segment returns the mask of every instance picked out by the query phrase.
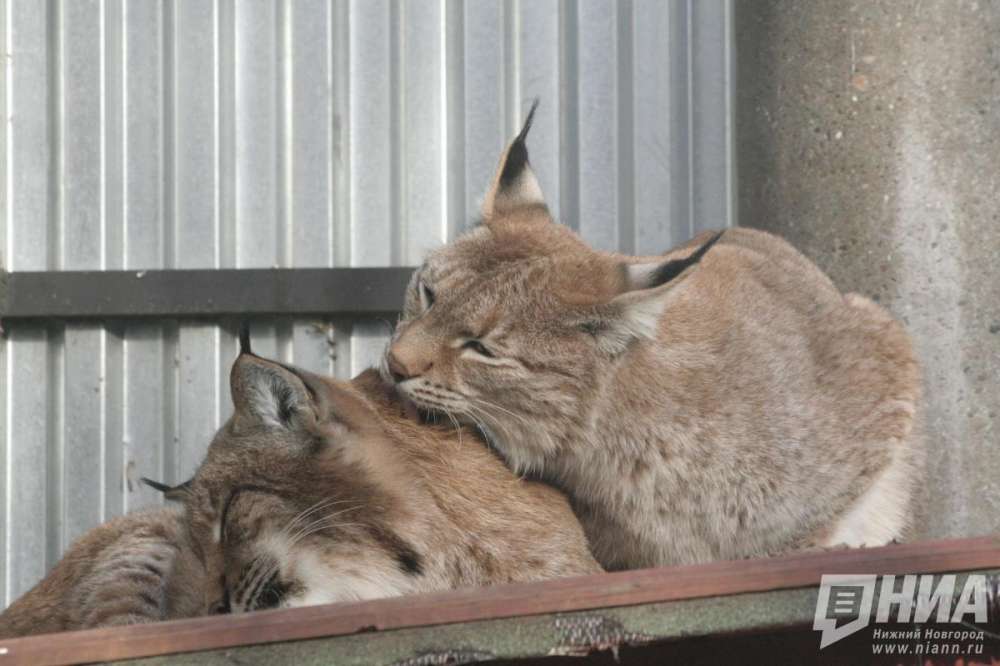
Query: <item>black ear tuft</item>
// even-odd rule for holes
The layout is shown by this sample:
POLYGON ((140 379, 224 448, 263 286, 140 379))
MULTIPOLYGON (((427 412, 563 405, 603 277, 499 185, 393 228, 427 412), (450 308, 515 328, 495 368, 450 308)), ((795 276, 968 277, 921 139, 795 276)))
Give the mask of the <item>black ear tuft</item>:
POLYGON ((667 262, 658 267, 650 278, 648 287, 655 287, 666 283, 674 279, 691 266, 699 262, 707 252, 723 235, 724 231, 721 231, 716 234, 696 251, 684 259, 675 260, 667 262))
POLYGON ((249 324, 247 321, 243 321, 240 326, 239 333, 240 354, 253 354, 251 349, 249 324))
POLYGON ((539 104, 539 99, 535 98, 521 130, 510 146, 504 166, 499 178, 500 188, 506 188, 515 182, 528 163, 528 153, 526 143, 526 138, 532 125, 535 112, 539 104))
POLYGON ((141 482, 162 493, 166 493, 172 489, 172 487, 157 481, 155 481, 146 477, 141 477, 140 480, 141 482))
POLYGON ((176 501, 182 501, 189 491, 191 484, 191 479, 185 482, 173 487, 150 479, 142 476, 139 481, 162 493, 167 500, 176 501))

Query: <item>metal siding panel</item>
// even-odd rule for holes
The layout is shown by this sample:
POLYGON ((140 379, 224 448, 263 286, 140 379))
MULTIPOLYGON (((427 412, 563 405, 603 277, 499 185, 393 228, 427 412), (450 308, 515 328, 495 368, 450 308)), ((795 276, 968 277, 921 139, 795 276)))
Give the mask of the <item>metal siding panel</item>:
MULTIPOLYGON (((9 1, 5 14, 5 90, 6 108, 5 159, 6 205, 4 262, 9 270, 44 270, 50 266, 50 147, 49 68, 52 46, 48 39, 51 3, 9 1)), ((3 587, 5 605, 10 603, 34 584, 46 570, 48 449, 48 340, 44 328, 34 327, 9 332, 5 341, 5 390, 3 587)))
POLYGON ((538 97, 540 104, 533 125, 529 146, 532 164, 551 212, 557 220, 561 220, 560 181, 561 157, 561 135, 560 131, 562 78, 561 73, 560 33, 561 7, 558 0, 533 0, 529 2, 508 3, 505 7, 514 14, 508 18, 508 30, 512 29, 512 56, 508 55, 508 68, 513 71, 508 75, 506 102, 509 106, 505 142, 513 138, 520 129, 532 101, 538 97))
POLYGON ((447 153, 447 138, 444 133, 443 79, 444 75, 444 5, 440 2, 400 3, 402 28, 401 68, 402 118, 400 139, 402 143, 401 214, 402 247, 398 263, 405 265, 415 265, 421 263, 427 251, 437 247, 447 240, 445 157, 447 153))
POLYGON ((102 521, 123 513, 127 510, 126 461, 124 446, 124 371, 123 338, 120 331, 104 330, 103 335, 102 375, 98 378, 103 417, 101 429, 103 460, 102 499, 102 521))
POLYGON ((44 574, 51 562, 47 561, 47 529, 50 523, 48 514, 47 471, 56 461, 49 461, 50 411, 53 406, 48 384, 51 379, 48 336, 44 328, 34 327, 10 331, 8 339, 7 375, 9 387, 18 387, 7 396, 7 413, 8 435, 6 455, 6 513, 5 517, 6 547, 6 602, 9 603, 32 587, 44 574))
POLYGON ((63 27, 61 51, 62 93, 61 135, 62 139, 61 182, 62 200, 59 261, 61 270, 102 269, 104 228, 102 187, 103 153, 101 141, 103 136, 103 92, 100 3, 95 0, 63 3, 63 27))
MULTIPOLYGON (((287 219, 290 241, 290 265, 298 267, 334 266, 339 218, 336 164, 341 158, 335 152, 339 137, 341 100, 334 93, 334 64, 333 23, 336 19, 334 5, 321 0, 288 3, 287 29, 290 38, 283 55, 290 70, 285 73, 286 141, 290 152, 286 155, 287 219)), ((291 322, 287 360, 311 371, 328 374, 333 372, 330 346, 326 342, 329 326, 324 322, 291 322)))
POLYGON ((676 156, 680 152, 675 144, 674 106, 678 97, 671 85, 671 72, 678 57, 676 40, 664 40, 664 35, 670 35, 678 3, 664 3, 659 0, 636 0, 634 7, 634 65, 635 69, 634 110, 635 179, 632 189, 635 212, 635 253, 640 254, 658 254, 687 238, 687 219, 676 212, 674 206, 677 200, 686 201, 686 186, 679 188, 676 181, 686 170, 686 159, 679 163, 676 156))
MULTIPOLYGON (((173 88, 172 125, 173 154, 172 247, 173 268, 219 267, 221 262, 219 192, 219 124, 224 121, 216 104, 220 71, 216 48, 220 5, 199 0, 176 0, 170 28, 173 88)), ((217 326, 185 323, 179 326, 174 362, 176 366, 174 434, 170 466, 175 482, 187 479, 194 471, 219 423, 220 362, 219 353, 221 335, 217 326)))
POLYGON ((124 425, 121 444, 123 451, 126 494, 124 510, 130 510, 144 506, 158 505, 162 503, 160 494, 138 481, 143 476, 156 480, 176 481, 168 477, 164 459, 165 439, 168 435, 165 420, 171 417, 166 413, 168 405, 164 395, 168 385, 168 370, 165 366, 165 351, 162 326, 136 323, 126 329, 123 346, 123 417, 124 425))
MULTIPOLYGON (((103 183, 104 153, 102 142, 104 134, 103 28, 100 1, 62 3, 60 62, 62 114, 60 134, 62 138, 60 180, 62 203, 60 210, 58 263, 61 269, 103 269, 105 228, 103 183)), ((56 389, 62 392, 63 415, 60 441, 62 448, 60 470, 54 478, 59 485, 61 523, 55 547, 60 553, 80 534, 101 522, 103 516, 104 450, 103 427, 103 331, 89 326, 68 326, 63 333, 63 383, 56 389)))
MULTIPOLYGON (((124 0, 104 0, 101 38, 102 60, 102 176, 100 185, 103 198, 102 205, 105 231, 103 241, 103 266, 106 270, 123 268, 125 260, 125 197, 126 193, 125 162, 125 35, 126 29, 124 0)), ((122 514, 126 509, 125 466, 126 462, 123 444, 124 420, 123 338, 121 329, 96 330, 101 333, 100 346, 102 367, 97 378, 100 400, 100 426, 102 473, 100 488, 101 521, 122 514)))
POLYGON ((350 7, 350 194, 352 242, 351 266, 383 266, 392 264, 394 240, 391 236, 395 212, 392 207, 391 118, 392 92, 389 85, 391 72, 390 41, 393 37, 390 28, 390 4, 384 0, 355 0, 350 7))
POLYGON ((104 331, 95 327, 67 327, 64 336, 64 373, 62 402, 64 406, 61 441, 63 448, 60 478, 63 523, 61 527, 58 548, 60 553, 76 538, 102 521, 104 512, 104 450, 103 415, 104 376, 103 357, 104 331))
POLYGON ((279 172, 276 168, 278 147, 277 52, 278 13, 275 2, 267 0, 243 1, 236 3, 236 107, 239 111, 235 118, 236 176, 237 268, 260 268, 280 265, 278 241, 284 230, 284 220, 278 207, 279 172))
MULTIPOLYGON (((284 27, 285 12, 279 10, 278 4, 269 0, 247 1, 235 3, 235 107, 238 111, 235 116, 236 230, 236 266, 240 268, 259 268, 281 266, 284 262, 283 252, 290 221, 286 219, 284 207, 279 207, 279 188, 283 184, 283 174, 278 170, 280 143, 278 37, 284 27)), ((266 355, 275 355, 278 346, 274 326, 259 324, 254 329, 255 346, 266 355)), ((219 362, 228 366, 228 356, 220 355, 219 362)), ((226 375, 222 367, 219 376, 226 375)), ((221 332, 220 341, 227 336, 221 332)))
MULTIPOLYGON (((8 103, 10 98, 8 85, 12 67, 11 63, 8 27, 10 18, 8 12, 10 5, 7 0, 0 0, 0 53, 7 54, 0 66, 0 110, 3 114, 0 124, 0 209, 2 216, 0 223, 0 267, 5 267, 9 249, 7 245, 8 237, 10 181, 10 169, 8 149, 9 143, 9 133, 12 116, 8 103)), ((2 570, 2 558, 0 558, 0 570, 2 570)), ((0 388, 3 381, 0 374, 0 388)))
MULTIPOLYGON (((335 69, 333 35, 336 7, 322 0, 288 2, 287 28, 289 39, 283 54, 286 64, 284 99, 286 114, 285 139, 289 149, 284 167, 287 171, 286 213, 290 242, 290 265, 297 267, 321 267, 334 265, 337 225, 343 223, 337 201, 342 193, 336 190, 340 183, 336 173, 340 156, 335 152, 339 142, 340 111, 344 102, 334 92, 335 69)), ((291 322, 289 361, 314 372, 328 374, 333 373, 332 352, 326 336, 334 334, 327 323, 321 321, 291 322)))
POLYGON ((105 270, 122 269, 124 260, 124 199, 125 191, 124 160, 125 156, 124 145, 125 130, 124 123, 124 0, 104 0, 101 33, 101 113, 102 119, 100 184, 102 197, 103 239, 103 266, 105 270))
POLYGON ((295 322, 292 334, 292 356, 287 360, 297 366, 315 373, 326 374, 333 374, 335 370, 334 357, 336 351, 336 330, 332 324, 320 321, 311 322, 295 322))
MULTIPOLYGON (((2 519, 3 529, 0 529, 0 605, 5 607, 8 602, 7 594, 8 546, 11 542, 10 525, 11 509, 10 500, 11 478, 9 460, 14 446, 12 425, 9 419, 12 413, 10 405, 13 394, 13 384, 8 373, 10 366, 8 358, 14 348, 12 340, 5 337, 0 339, 0 460, 3 473, 0 477, 0 515, 2 519)), ((14 541, 18 536, 13 535, 14 541)), ((0 11, 6 8, 0 7, 0 11)))
POLYGON ((8 48, 10 52, 7 103, 10 110, 8 125, 8 180, 10 186, 7 216, 7 246, 4 258, 9 270, 44 270, 49 267, 50 226, 49 222, 50 202, 50 138, 49 114, 56 111, 49 108, 49 59, 48 22, 54 20, 47 10, 54 6, 47 3, 9 0, 8 48))
MULTIPOLYGON (((398 35, 393 31, 394 23, 390 4, 382 0, 354 1, 350 4, 350 57, 349 61, 350 113, 349 141, 350 151, 351 266, 392 265, 394 258, 394 247, 399 240, 392 236, 398 214, 393 205, 393 136, 392 129, 394 96, 389 83, 398 64, 392 61, 393 50, 398 47, 398 35)), ((352 330, 350 374, 355 375, 377 359, 387 339, 385 326, 374 322, 358 322, 352 330)))
POLYGON ((464 52, 455 56, 463 58, 464 96, 464 144, 465 216, 459 229, 465 228, 478 218, 483 197, 496 171, 498 157, 509 139, 504 116, 504 59, 503 5, 495 0, 470 0, 464 3, 464 52))
POLYGON ((173 60, 168 64, 172 72, 173 117, 171 130, 173 161, 173 188, 171 206, 174 213, 172 247, 173 268, 210 268, 219 266, 217 186, 217 132, 215 32, 216 14, 214 4, 200 0, 175 0, 169 28, 173 60))
MULTIPOLYGON (((122 255, 124 268, 141 269, 163 269, 167 253, 167 224, 164 218, 166 179, 171 176, 164 149, 168 134, 165 126, 164 103, 168 92, 163 89, 165 58, 164 40, 166 25, 172 18, 164 15, 167 4, 124 2, 123 7, 122 95, 123 119, 122 153, 123 173, 122 255)), ((121 511, 162 504, 160 494, 138 481, 143 476, 158 480, 168 480, 164 457, 165 449, 173 448, 172 435, 166 428, 166 422, 173 419, 172 404, 167 395, 170 377, 166 371, 164 329, 160 325, 130 324, 122 332, 120 378, 120 432, 118 438, 108 440, 108 450, 119 447, 120 475, 109 475, 109 484, 116 483, 122 486, 121 511)), ((109 408, 114 408, 114 401, 108 400, 109 408)))
POLYGON ((164 97, 162 72, 163 46, 161 39, 163 27, 162 5, 158 3, 126 2, 124 6, 125 17, 123 82, 124 132, 122 149, 123 155, 123 261, 124 267, 135 269, 158 269, 164 267, 164 166, 162 153, 165 139, 162 114, 164 97))
POLYGON ((221 341, 219 328, 213 325, 187 324, 180 327, 175 358, 177 377, 176 445, 173 464, 176 476, 172 481, 182 481, 190 477, 199 465, 210 441, 220 424, 220 395, 219 350, 221 341))
POLYGON ((350 376, 355 376, 367 368, 378 366, 383 355, 389 336, 389 328, 386 322, 363 322, 355 325, 352 332, 350 376))
POLYGON ((336 102, 332 94, 331 27, 331 5, 323 0, 290 3, 290 26, 291 38, 286 57, 290 57, 290 87, 284 92, 291 97, 285 100, 286 108, 290 108, 289 132, 291 141, 289 155, 290 215, 286 222, 291 226, 291 264, 297 268, 333 266, 334 231, 333 148, 335 128, 339 121, 334 114, 336 102))
MULTIPOLYGON (((8 536, 7 532, 8 502, 8 452, 11 446, 8 418, 8 399, 13 389, 8 376, 8 355, 12 343, 4 336, 0 336, 0 462, 0 516, 4 525, 0 532, 0 604, 7 606, 7 552, 8 536)), ((0 224, 0 268, 5 267, 9 251, 8 242, 9 209, 10 199, 10 168, 8 151, 10 136, 11 113, 8 103, 10 99, 10 57, 6 57, 4 63, 0 64, 0 108, 3 112, 3 118, 0 124, 0 208, 3 212, 3 218, 0 224)), ((9 54, 10 50, 8 27, 10 19, 8 12, 10 5, 8 0, 0 0, 0 53, 9 54)))
MULTIPOLYGON (((412 3, 360 0, 253 2, 183 0, 160 3, 9 1, 5 39, 11 57, 5 70, 7 203, 3 253, 11 269, 297 266, 412 264, 475 216, 503 145, 516 133, 534 96, 542 100, 530 143, 532 159, 552 211, 599 247, 657 254, 703 227, 732 224, 731 3, 631 0, 625 3, 494 0, 412 3)), ((136 481, 142 474, 176 483, 192 474, 219 423, 229 414, 228 371, 237 350, 233 323, 130 324, 118 333, 89 326, 17 329, 3 343, 0 359, 5 400, 0 416, 6 459, 3 593, 8 601, 34 583, 69 539, 103 516, 163 500, 136 481)), ((381 359, 390 322, 259 320, 252 324, 255 350, 346 378, 381 359)))
POLYGON ((691 78, 692 171, 691 175, 694 231, 724 227, 728 224, 729 194, 726 190, 727 173, 731 166, 729 162, 729 122, 728 115, 726 27, 727 0, 710 0, 691 3, 691 78))
POLYGON ((579 73, 577 82, 580 126, 577 134, 579 138, 579 197, 580 215, 577 228, 584 239, 594 247, 604 250, 616 250, 618 246, 617 174, 619 170, 617 151, 616 41, 615 37, 617 5, 600 0, 581 0, 577 5, 579 25, 578 43, 582 45, 578 55, 579 73))

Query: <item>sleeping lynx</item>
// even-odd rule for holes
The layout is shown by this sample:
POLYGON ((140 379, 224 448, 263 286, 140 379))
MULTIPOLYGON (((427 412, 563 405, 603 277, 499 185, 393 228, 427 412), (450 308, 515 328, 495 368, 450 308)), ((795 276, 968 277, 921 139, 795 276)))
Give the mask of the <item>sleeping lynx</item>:
POLYGON ((393 389, 370 370, 349 383, 326 379, 252 355, 246 336, 231 375, 235 414, 216 436, 194 480, 174 488, 147 482, 188 506, 135 513, 109 521, 80 538, 44 580, 0 614, 0 638, 283 606, 305 605, 601 572, 590 553, 581 527, 562 494, 546 485, 520 480, 484 447, 466 445, 477 435, 459 427, 421 424, 408 418, 393 389))
POLYGON ((472 431, 420 423, 407 418, 393 390, 371 370, 347 384, 258 357, 250 352, 246 335, 230 376, 235 414, 219 431, 192 482, 184 490, 190 529, 197 551, 204 554, 217 593, 234 612, 361 599, 599 572, 565 496, 549 487, 517 478, 484 446, 470 446, 472 431))
POLYGON ((0 616, 0 638, 144 622, 203 614, 210 609, 204 597, 196 563, 183 545, 182 512, 174 507, 139 512, 114 519, 88 532, 73 544, 65 555, 42 581, 8 607, 0 616))
POLYGON ((906 534, 923 454, 916 420, 920 398, 919 370, 907 334, 881 307, 857 294, 842 295, 819 269, 785 242, 763 232, 739 228, 702 236, 662 257, 630 257, 591 250, 570 229, 552 220, 528 162, 525 140, 529 121, 507 150, 482 208, 483 222, 461 238, 431 254, 412 279, 403 314, 382 370, 415 405, 480 425, 515 470, 541 475, 569 492, 599 561, 606 567, 623 568, 756 556, 808 546, 882 544, 906 534))

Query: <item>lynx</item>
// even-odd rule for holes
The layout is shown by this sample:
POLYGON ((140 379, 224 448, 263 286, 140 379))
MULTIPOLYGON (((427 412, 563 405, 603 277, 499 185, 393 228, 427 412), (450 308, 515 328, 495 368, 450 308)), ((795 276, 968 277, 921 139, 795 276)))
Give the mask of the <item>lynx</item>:
POLYGON ((230 372, 234 414, 217 434, 193 480, 181 490, 196 550, 219 577, 215 588, 224 606, 235 612, 371 598, 600 572, 565 496, 546 485, 520 480, 483 446, 472 446, 473 431, 451 425, 420 424, 407 416, 392 387, 383 382, 376 371, 368 371, 347 384, 253 355, 247 334, 241 335, 241 353, 230 372))
POLYGON ((115 519, 88 532, 73 544, 65 555, 42 581, 7 608, 0 617, 0 637, 7 638, 35 634, 146 622, 204 614, 210 610, 207 600, 203 597, 199 569, 184 546, 181 511, 174 507, 140 512, 115 519))
POLYGON ((887 312, 862 295, 841 293, 817 267, 783 240, 763 232, 740 228, 703 235, 661 257, 634 257, 596 251, 551 217, 529 162, 525 141, 532 115, 505 152, 482 207, 482 223, 450 244, 431 253, 410 281, 403 313, 381 370, 416 407, 478 425, 514 470, 547 479, 568 492, 601 564, 613 569, 759 556, 805 547, 877 545, 906 535, 912 516, 911 501, 923 457, 919 431, 920 373, 907 334, 887 312))

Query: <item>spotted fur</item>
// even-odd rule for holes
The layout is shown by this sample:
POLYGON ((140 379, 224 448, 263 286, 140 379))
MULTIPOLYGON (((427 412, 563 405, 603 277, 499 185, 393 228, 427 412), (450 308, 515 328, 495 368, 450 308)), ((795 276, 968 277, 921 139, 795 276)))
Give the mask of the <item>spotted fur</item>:
POLYGON ((115 519, 88 532, 71 546, 65 555, 42 581, 8 607, 0 617, 0 638, 109 626, 134 624, 207 613, 200 590, 197 565, 185 549, 181 513, 176 507, 139 512, 115 519))

